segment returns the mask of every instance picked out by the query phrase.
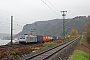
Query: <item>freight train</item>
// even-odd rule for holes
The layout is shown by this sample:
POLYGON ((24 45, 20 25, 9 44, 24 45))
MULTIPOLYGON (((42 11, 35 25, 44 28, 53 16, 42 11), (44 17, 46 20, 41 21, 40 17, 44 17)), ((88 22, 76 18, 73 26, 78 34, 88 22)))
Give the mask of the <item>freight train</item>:
POLYGON ((48 41, 57 40, 59 38, 55 36, 47 36, 35 35, 36 36, 30 35, 21 35, 19 39, 19 43, 32 43, 30 42, 35 43, 36 41, 36 43, 40 42, 40 43, 48 41))

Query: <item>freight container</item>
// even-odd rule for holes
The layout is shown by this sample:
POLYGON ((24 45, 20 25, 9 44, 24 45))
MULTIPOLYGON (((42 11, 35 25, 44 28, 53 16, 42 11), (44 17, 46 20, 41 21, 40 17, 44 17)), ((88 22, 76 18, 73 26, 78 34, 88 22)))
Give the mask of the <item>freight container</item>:
POLYGON ((48 36, 43 36, 43 41, 49 41, 50 40, 48 36))
POLYGON ((50 36, 47 36, 47 40, 50 40, 50 36))
POLYGON ((58 38, 55 36, 53 36, 52 39, 55 40, 58 38))
POLYGON ((46 41, 47 40, 47 36, 43 36, 43 41, 46 41))
POLYGON ((43 42, 43 36, 37 35, 37 42, 43 42))

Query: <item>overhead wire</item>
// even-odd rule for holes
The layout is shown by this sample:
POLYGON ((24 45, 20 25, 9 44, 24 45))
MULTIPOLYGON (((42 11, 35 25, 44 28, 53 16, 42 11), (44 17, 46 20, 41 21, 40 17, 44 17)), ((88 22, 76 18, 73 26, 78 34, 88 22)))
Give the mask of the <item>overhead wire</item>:
MULTIPOLYGON (((1 10, 0 11, 2 11, 6 13, 11 15, 12 16, 16 16, 20 18, 25 18, 23 19, 31 20, 26 17, 21 16, 13 14, 13 13, 8 12, 1 10)), ((25 22, 24 21, 24 23, 25 23, 25 22)))
MULTIPOLYGON (((0 18, 1 19, 0 22, 2 22, 1 25, 2 23, 6 25, 9 24, 10 26, 11 23, 9 19, 6 19, 0 18)), ((19 25, 23 25, 24 23, 19 22, 15 21, 13 22, 14 24, 12 25, 17 25, 18 26, 19 25), (19 23, 20 24, 18 24, 18 23, 19 23)))
MULTIPOLYGON (((0 27, 1 29, 5 29, 6 30, 7 28, 7 31, 10 31, 11 25, 11 23, 9 19, 0 18, 0 22, 3 22, 1 23, 0 23, 0 27)), ((14 31, 22 29, 22 25, 18 24, 17 26, 17 23, 14 22, 13 25, 13 29, 14 31)), ((3 32, 3 30, 0 30, 1 31, 3 32)))
MULTIPOLYGON (((10 25, 12 23, 7 21, 9 19, 4 19, 0 18, 1 19, 0 22, 2 22, 0 25, 10 25), (6 21, 5 22, 5 20, 6 20, 6 21)), ((15 23, 15 21, 13 25, 20 26, 22 26, 23 22, 22 24, 15 23)))
MULTIPOLYGON (((25 17, 22 17, 18 15, 12 14, 12 13, 1 10, 0 11, 1 11, 6 13, 12 16, 20 17, 18 18, 21 19, 19 18, 24 19, 31 20, 25 17)), ((29 22, 18 22, 22 24, 27 24, 29 22)), ((15 20, 14 22, 16 22, 15 20)), ((8 18, 8 20, 9 20, 9 19, 8 18)))
MULTIPOLYGON (((24 23, 22 23, 22 21, 19 22, 19 21, 17 22, 17 21, 14 21, 14 26, 19 27, 22 26, 23 24, 27 24, 24 22, 24 23)), ((48 4, 41 0, 44 4, 47 5, 53 12, 56 13, 58 16, 61 16, 55 11, 48 4)), ((8 23, 7 21, 11 21, 9 19, 2 19, 6 21, 4 23, 7 22, 7 24, 11 24, 11 22, 8 23)), ((58 11, 54 6, 54 5, 50 3, 50 1, 47 0, 50 4, 58 11)), ((9 15, 14 15, 10 13, 5 11, 2 12, 8 13, 9 15)), ((26 20, 27 18, 15 15, 15 16, 17 16, 17 17, 25 18, 26 20)), ((0 24, 3 25, 3 24, 0 24)), ((46 1, 46 0, 45 0, 46 1)), ((1 10, 2 11, 2 10, 1 10)), ((28 19, 29 20, 29 19, 28 19)), ((6 25, 6 24, 5 24, 6 25)))
MULTIPOLYGON (((4 14, 5 14, 5 16, 9 14, 10 16, 14 16, 15 19, 13 20, 13 32, 15 32, 15 31, 17 32, 18 31, 22 30, 23 27, 25 24, 28 24, 26 22, 22 22, 22 21, 19 22, 19 21, 15 21, 15 20, 22 20, 22 19, 25 19, 26 20, 26 19, 29 20, 30 20, 24 17, 22 17, 14 14, 11 14, 12 13, 6 12, 6 11, 3 11, 4 14), (19 19, 18 18, 19 17, 19 19)), ((0 30, 2 32, 10 31, 11 28, 11 19, 8 18, 8 19, 7 18, 0 17, 0 22, 2 22, 2 24, 0 24, 0 27, 1 29, 5 29, 6 31, 3 30, 0 30), (6 29, 7 29, 7 30, 6 29)), ((0 10, 2 12, 2 10, 0 10)), ((16 34, 16 33, 15 33, 16 34)))
MULTIPOLYGON (((13 19, 14 23, 16 23, 14 22, 21 24, 19 25, 27 24, 25 22, 19 21, 21 22, 17 21, 19 22, 15 21, 16 20, 20 20, 18 19, 16 17, 14 21, 13 19)), ((9 22, 12 20, 3 18, 0 17, 0 21, 6 22, 10 21, 9 22)), ((11 23, 10 22, 10 24, 11 24, 11 23)))
POLYGON ((47 4, 43 1, 41 0, 44 4, 48 6, 51 10, 59 16, 61 16, 56 12, 47 4))
POLYGON ((48 0, 47 1, 59 12, 57 8, 48 0))
POLYGON ((5 28, 6 27, 11 28, 8 26, 1 25, 0 28, 5 28))
MULTIPOLYGON (((45 3, 47 1, 45 0, 45 2, 41 0, 44 4, 45 4, 54 12, 59 16, 61 16, 59 14, 52 9, 49 5, 45 3)), ((22 20, 21 22, 14 21, 14 24, 16 22, 17 27, 19 25, 27 24, 26 23, 22 23, 22 20)), ((0 11, 2 11, 8 14, 13 15, 12 13, 1 10, 0 11)), ((54 5, 50 3, 51 2, 47 0, 54 8, 58 11, 54 6, 54 5)), ((27 19, 27 18, 15 15, 15 16, 27 19)), ((8 18, 8 20, 9 20, 9 19, 8 18)))

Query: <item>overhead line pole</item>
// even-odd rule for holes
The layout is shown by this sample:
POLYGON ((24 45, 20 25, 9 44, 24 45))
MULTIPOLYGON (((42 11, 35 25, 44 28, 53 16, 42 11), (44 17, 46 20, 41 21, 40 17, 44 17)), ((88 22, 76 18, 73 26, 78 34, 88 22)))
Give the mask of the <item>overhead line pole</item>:
POLYGON ((13 16, 11 16, 11 44, 12 46, 13 34, 13 16))
MULTIPOLYGON (((67 11, 61 11, 63 18, 63 39, 66 39, 65 38, 65 18, 67 11)), ((63 41, 64 41, 65 40, 63 40, 63 41)))

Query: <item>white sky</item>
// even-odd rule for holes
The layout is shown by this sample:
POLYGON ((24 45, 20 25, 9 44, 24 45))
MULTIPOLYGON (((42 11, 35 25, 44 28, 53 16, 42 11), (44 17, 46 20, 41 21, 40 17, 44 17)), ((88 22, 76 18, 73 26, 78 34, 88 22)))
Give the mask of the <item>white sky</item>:
POLYGON ((10 24, 10 16, 13 15, 14 17, 14 21, 17 21, 13 23, 17 24, 16 25, 14 29, 17 29, 13 32, 16 33, 17 33, 22 29, 23 25, 22 27, 18 26, 19 24, 22 25, 28 23, 32 23, 36 21, 40 21, 45 20, 58 18, 62 19, 61 12, 57 12, 62 10, 66 10, 68 11, 67 14, 66 18, 72 18, 76 16, 81 16, 85 15, 86 16, 90 15, 90 0, 44 0, 40 1, 42 0, 0 0, 0 23, 1 21, 4 25, 4 22, 8 22, 5 24, 8 25, 5 27, 3 28, 2 26, 0 29, 1 29, 3 30, 0 30, 0 34, 2 32, 6 33, 10 33, 9 29, 10 31, 10 29, 9 25, 10 26, 9 22, 10 24), (47 5, 45 5, 42 1, 44 1, 47 5), (52 9, 56 12, 54 12, 50 9, 52 9), (8 26, 9 27, 7 30, 7 26, 8 26), (3 22, 2 20, 3 18, 3 22), (6 20, 7 19, 9 20, 6 20))

